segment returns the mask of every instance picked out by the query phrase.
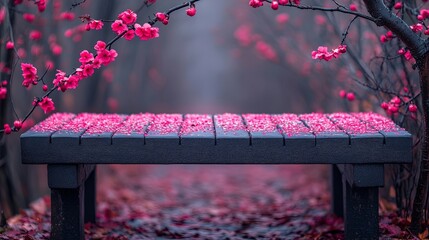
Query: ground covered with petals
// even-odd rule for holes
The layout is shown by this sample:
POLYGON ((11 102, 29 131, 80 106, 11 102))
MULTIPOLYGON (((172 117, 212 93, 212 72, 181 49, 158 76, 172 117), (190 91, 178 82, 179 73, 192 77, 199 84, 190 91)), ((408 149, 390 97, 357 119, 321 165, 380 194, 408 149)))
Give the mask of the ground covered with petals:
MULTIPOLYGON (((262 239, 343 239, 343 221, 329 213, 328 169, 324 166, 309 165, 227 166, 221 165, 156 166, 113 165, 98 167, 98 195, 97 224, 85 224, 86 239, 262 239)), ((22 210, 21 214, 8 220, 8 227, 0 231, 0 239, 45 239, 49 237, 50 225, 50 198, 46 197, 33 203, 29 209, 22 210)), ((380 226, 384 237, 406 237, 405 224, 393 215, 388 217, 383 217, 380 226)))

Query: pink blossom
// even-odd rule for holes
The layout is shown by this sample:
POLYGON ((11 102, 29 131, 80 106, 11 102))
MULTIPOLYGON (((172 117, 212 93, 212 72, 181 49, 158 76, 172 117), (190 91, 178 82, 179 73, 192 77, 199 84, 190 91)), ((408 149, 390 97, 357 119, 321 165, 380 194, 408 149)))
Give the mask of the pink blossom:
POLYGON ((355 94, 353 92, 349 92, 349 94, 348 92, 346 96, 347 100, 352 101, 356 100, 355 99, 355 94))
POLYGON ((413 59, 413 57, 410 51, 408 49, 404 54, 405 59, 409 61, 409 60, 413 59))
POLYGON ((192 17, 193 16, 196 14, 196 8, 192 6, 186 10, 186 13, 187 15, 192 17))
POLYGON ((89 28, 93 30, 101 30, 104 24, 103 23, 101 20, 91 20, 88 24, 89 28))
POLYGON ((276 20, 278 24, 282 25, 288 22, 289 20, 289 15, 285 13, 281 13, 283 14, 279 14, 276 16, 276 20))
POLYGON ((23 19, 28 22, 31 23, 34 21, 35 17, 35 15, 33 14, 28 13, 24 13, 23 15, 23 19))
POLYGON ((82 72, 84 77, 89 77, 93 75, 94 73, 94 68, 92 64, 85 64, 85 66, 84 64, 82 68, 82 66, 80 67, 84 70, 82 72))
POLYGON ((332 59, 332 58, 336 58, 340 56, 342 54, 346 52, 347 45, 339 45, 337 48, 332 50, 333 51, 328 51, 328 48, 324 46, 319 46, 317 50, 318 51, 312 51, 312 58, 314 59, 318 59, 328 61, 332 59))
POLYGON ((402 2, 397 2, 396 4, 395 2, 394 9, 400 10, 398 9, 401 9, 403 7, 402 2))
POLYGON ((114 23, 112 23, 111 27, 114 32, 119 35, 120 34, 128 30, 128 28, 126 24, 124 24, 122 20, 115 20, 114 23))
POLYGON ((0 23, 1 25, 4 21, 6 15, 6 11, 4 6, 0 8, 0 23))
POLYGON ((14 48, 14 43, 12 41, 8 41, 6 44, 6 49, 8 49, 9 50, 14 48))
POLYGON ((37 70, 32 64, 26 63, 21 63, 21 65, 22 75, 24 79, 22 83, 23 86, 25 87, 29 87, 31 84, 36 85, 38 76, 37 75, 37 70))
POLYGON ((312 51, 312 58, 315 59, 322 59, 328 61, 332 59, 333 58, 333 54, 329 52, 328 53, 328 48, 324 46, 319 46, 317 50, 318 51, 312 51))
POLYGON ((423 29, 423 25, 419 23, 415 24, 410 26, 410 27, 413 32, 421 32, 423 29))
POLYGON ((83 64, 90 62, 94 60, 94 58, 93 54, 86 50, 83 50, 80 54, 79 62, 83 64))
POLYGON ((262 57, 270 61, 276 61, 277 59, 277 55, 275 51, 270 45, 265 42, 261 41, 258 41, 255 47, 258 52, 262 55, 262 57))
POLYGON ((155 27, 152 27, 150 24, 146 23, 141 26, 140 24, 136 24, 134 25, 135 29, 135 34, 142 40, 148 40, 150 39, 159 37, 159 29, 155 27))
POLYGON ((62 47, 60 45, 56 44, 52 44, 51 46, 51 50, 54 55, 60 55, 62 52, 62 47))
POLYGON ((429 9, 422 9, 421 8, 420 13, 417 17, 418 20, 421 21, 426 20, 424 19, 429 18, 429 9))
POLYGON ((53 81, 54 86, 60 91, 60 90, 64 92, 65 91, 68 89, 74 89, 78 86, 79 80, 78 76, 72 75, 68 77, 66 76, 65 72, 61 71, 62 70, 57 70, 57 73, 55 78, 53 81))
POLYGON ((39 0, 35 2, 37 4, 39 12, 43 12, 46 8, 46 0, 39 0))
POLYGON ((6 99, 7 95, 7 88, 3 87, 0 87, 0 99, 6 99))
POLYGON ((44 112, 46 114, 54 110, 55 110, 54 102, 53 102, 51 98, 47 97, 44 97, 38 104, 40 107, 44 112))
POLYGON ((249 6, 254 7, 252 8, 257 8, 263 6, 263 1, 261 0, 250 0, 249 2, 249 6))
POLYGON ((414 104, 410 104, 408 108, 409 111, 415 113, 413 112, 417 112, 417 110, 418 110, 416 105, 414 104))
POLYGON ((119 14, 118 17, 119 20, 122 20, 122 22, 128 25, 131 25, 135 23, 137 19, 137 14, 132 11, 133 10, 128 9, 127 10, 119 14))
POLYGON ((241 45, 245 46, 249 46, 252 42, 252 30, 250 25, 241 25, 234 33, 234 35, 235 37, 241 45))
POLYGON ((169 17, 164 13, 160 12, 157 12, 155 15, 155 16, 157 19, 158 20, 162 22, 169 17))
POLYGON ((128 30, 123 37, 127 40, 132 40, 135 36, 135 31, 133 30, 128 30))
POLYGON ((94 48, 97 52, 105 49, 106 47, 106 43, 102 41, 97 41, 96 46, 95 44, 94 48))
POLYGON ((74 20, 75 16, 76 15, 72 12, 62 12, 60 15, 60 17, 61 19, 70 21, 74 20))
POLYGON ((113 49, 109 50, 105 49, 100 51, 99 50, 98 54, 95 59, 98 60, 99 60, 100 63, 104 65, 107 65, 113 61, 114 61, 117 56, 117 52, 113 49))
POLYGON ((32 30, 34 31, 30 31, 29 37, 31 38, 29 39, 36 40, 40 40, 42 36, 41 32, 36 30, 32 30))

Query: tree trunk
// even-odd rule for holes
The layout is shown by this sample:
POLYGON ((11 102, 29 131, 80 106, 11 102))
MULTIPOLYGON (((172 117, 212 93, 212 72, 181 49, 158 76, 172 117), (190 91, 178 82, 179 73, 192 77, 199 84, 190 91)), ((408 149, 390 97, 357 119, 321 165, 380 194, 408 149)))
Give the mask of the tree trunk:
POLYGON ((421 148, 422 153, 421 155, 420 170, 416 193, 414 200, 413 207, 411 224, 410 229, 413 234, 417 234, 421 232, 422 223, 424 212, 424 205, 427 195, 428 184, 429 174, 429 153, 428 149, 429 145, 429 53, 425 53, 424 62, 419 68, 421 93, 422 101, 424 125, 424 137, 423 142, 421 148))

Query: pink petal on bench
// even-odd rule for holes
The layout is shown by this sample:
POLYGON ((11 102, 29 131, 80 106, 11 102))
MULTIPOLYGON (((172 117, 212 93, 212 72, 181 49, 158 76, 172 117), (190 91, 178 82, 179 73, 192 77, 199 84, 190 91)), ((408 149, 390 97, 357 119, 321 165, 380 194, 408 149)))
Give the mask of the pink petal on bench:
POLYGON ((398 126, 391 120, 379 114, 375 113, 352 113, 352 115, 368 123, 374 128, 379 131, 388 132, 393 132, 404 131, 404 129, 398 126))
POLYGON ((314 134, 327 133, 344 133, 344 131, 339 128, 330 120, 323 114, 319 113, 312 113, 310 114, 303 114, 299 115, 300 120, 303 120, 305 123, 311 130, 314 134))
POLYGON ((305 126, 303 122, 299 120, 299 117, 295 114, 282 114, 280 115, 273 115, 272 114, 271 119, 274 123, 278 125, 282 133, 286 136, 294 136, 302 134, 311 134, 311 133, 310 129, 306 126, 305 126))
POLYGON ((150 133, 154 133, 162 135, 172 134, 174 133, 178 133, 183 121, 182 116, 181 114, 156 114, 153 119, 153 121, 149 124, 148 129, 146 134, 150 133))
POLYGON ((271 116, 267 114, 244 114, 242 115, 245 120, 247 127, 250 132, 258 132, 265 133, 278 132, 277 125, 271 120, 271 116))
POLYGON ((146 130, 147 125, 152 121, 155 115, 151 113, 141 113, 139 114, 135 114, 129 115, 125 121, 119 126, 116 132, 118 134, 126 134, 128 135, 133 133, 140 134, 144 134, 146 130))
POLYGON ((62 126, 64 124, 71 120, 75 115, 76 114, 68 113, 55 113, 46 119, 42 122, 36 125, 31 128, 31 131, 38 132, 53 132, 59 130, 62 126))
POLYGON ((355 135, 358 134, 378 134, 378 131, 372 127, 367 123, 362 121, 355 117, 347 113, 336 113, 332 114, 328 114, 327 116, 337 125, 342 129, 346 131, 349 134, 355 135))
POLYGON ((83 132, 95 122, 99 120, 99 118, 102 118, 103 114, 82 113, 77 115, 74 119, 66 124, 65 124, 58 129, 62 132, 77 133, 83 132))
POLYGON ((186 114, 181 128, 180 135, 184 135, 193 133, 204 132, 214 132, 214 127, 213 120, 211 115, 203 114, 186 114))
POLYGON ((112 114, 99 114, 101 115, 97 116, 97 120, 93 121, 92 124, 87 130, 84 134, 85 135, 97 134, 108 133, 106 132, 112 133, 116 132, 117 129, 124 120, 124 115, 112 114))
POLYGON ((225 114, 220 114, 215 116, 216 123, 217 123, 219 127, 221 127, 224 132, 232 132, 245 131, 247 130, 245 125, 244 125, 242 117, 238 114, 224 113, 225 114))

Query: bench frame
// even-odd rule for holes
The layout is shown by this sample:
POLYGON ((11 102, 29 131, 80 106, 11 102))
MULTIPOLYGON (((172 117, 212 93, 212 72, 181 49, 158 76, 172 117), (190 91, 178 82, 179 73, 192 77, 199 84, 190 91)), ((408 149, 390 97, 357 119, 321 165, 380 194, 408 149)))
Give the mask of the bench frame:
MULTIPOLYGON (((345 239, 378 239, 379 233, 378 218, 378 188, 384 186, 384 168, 383 164, 332 164, 331 178, 332 210, 337 216, 344 217, 345 233, 345 239)), ((51 220, 52 224, 51 239, 84 239, 84 223, 90 222, 95 224, 96 220, 96 165, 80 164, 48 164, 48 183, 51 190, 51 199, 52 207, 51 220)))

